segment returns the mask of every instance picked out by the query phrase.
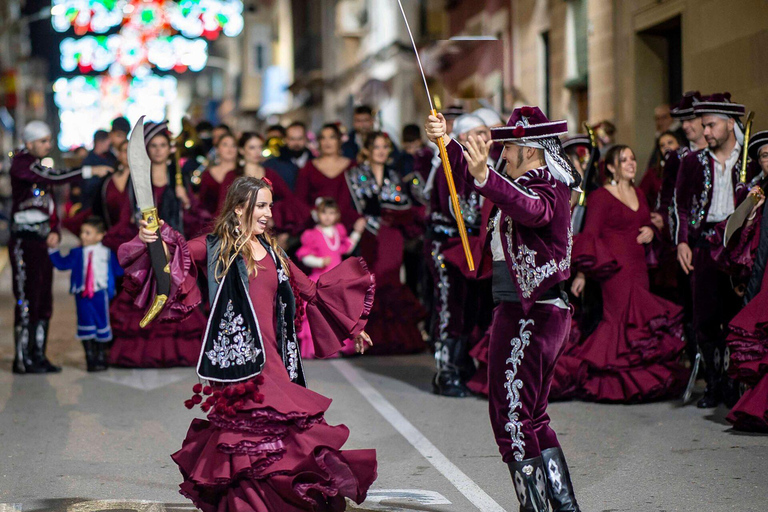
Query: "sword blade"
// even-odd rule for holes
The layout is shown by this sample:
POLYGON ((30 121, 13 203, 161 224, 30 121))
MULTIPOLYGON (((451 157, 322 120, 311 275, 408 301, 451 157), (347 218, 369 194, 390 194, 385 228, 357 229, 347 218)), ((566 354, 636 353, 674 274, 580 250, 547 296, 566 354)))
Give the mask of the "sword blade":
POLYGON ((128 144, 128 161, 130 170, 131 180, 134 190, 136 200, 139 210, 143 210, 154 207, 154 200, 152 191, 151 176, 151 163, 146 149, 144 135, 144 116, 141 116, 136 123, 131 133, 128 144))
POLYGON ((690 402, 692 395, 701 361, 701 353, 697 351, 692 367, 692 371, 683 396, 682 399, 684 405, 690 402))
POLYGON ((402 4, 401 0, 397 0, 402 15, 411 41, 423 81, 427 95, 430 107, 430 111, 435 110, 432 99, 427 82, 426 76, 424 71, 420 57, 407 17, 402 4))
POLYGON ((723 241, 724 246, 727 246, 731 238, 736 231, 742 227, 747 219, 756 203, 751 196, 742 202, 730 216, 727 221, 723 241))

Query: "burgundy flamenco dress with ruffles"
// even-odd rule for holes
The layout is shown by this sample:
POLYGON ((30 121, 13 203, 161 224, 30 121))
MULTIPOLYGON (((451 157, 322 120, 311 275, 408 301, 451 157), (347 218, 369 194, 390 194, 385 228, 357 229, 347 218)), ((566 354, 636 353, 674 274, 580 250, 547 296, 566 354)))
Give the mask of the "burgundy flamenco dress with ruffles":
MULTIPOLYGON (((346 509, 346 497, 361 504, 377 474, 376 450, 340 450, 350 435, 345 425, 330 426, 323 417, 332 400, 291 381, 277 347, 275 304, 278 282, 276 265, 268 254, 258 264, 258 274, 250 276, 248 291, 260 328, 265 355, 263 372, 245 385, 256 386, 255 394, 243 393, 243 383, 218 388, 224 396, 244 396, 225 408, 211 408, 206 419, 194 419, 180 450, 172 455, 184 478, 179 491, 204 512, 258 512, 339 511, 346 509)), ((342 348, 345 339, 354 337, 362 331, 372 304, 374 291, 373 277, 360 259, 353 257, 320 278, 316 285, 290 263, 291 285, 305 303, 305 311, 314 335, 316 354, 329 358, 342 348)), ((184 249, 174 254, 171 268, 174 282, 181 281, 183 290, 195 287, 197 272, 206 270, 206 243, 203 237, 181 244, 184 249)), ((193 306, 200 294, 182 292, 169 298, 170 314, 180 321, 182 311, 193 306)), ((141 265, 147 270, 149 263, 145 250, 139 265, 125 270, 133 275, 141 265)), ((136 238, 123 252, 142 252, 142 244, 136 238)), ((162 236, 167 241, 172 230, 164 229, 162 236)))
POLYGON ((572 263, 574 268, 600 283, 603 299, 603 316, 596 329, 584 340, 570 339, 558 364, 553 384, 552 396, 568 396, 603 402, 635 403, 672 397, 682 392, 687 378, 687 370, 679 363, 684 347, 680 307, 649 292, 649 281, 645 247, 636 241, 641 226, 651 226, 649 208, 642 191, 636 189, 639 203, 638 211, 633 211, 603 187, 591 193, 584 229, 574 240, 572 263))
MULTIPOLYGON (((746 389, 726 418, 736 430, 755 432, 768 432, 768 273, 763 269, 762 279, 759 288, 746 305, 730 322, 726 341, 730 354, 728 370, 729 375, 744 385, 746 389)), ((766 216, 759 216, 755 222, 735 234, 727 249, 722 242, 726 222, 719 223, 710 241, 714 248, 713 257, 723 269, 735 277, 734 282, 749 282, 754 269, 761 243, 768 242, 761 224, 766 221, 766 216)))
MULTIPOLYGON (((146 275, 141 275, 138 280, 133 276, 126 275, 123 282, 123 289, 117 295, 110 305, 110 319, 114 337, 109 358, 110 365, 135 368, 157 368, 193 366, 197 363, 206 322, 205 314, 201 308, 178 305, 173 307, 182 307, 187 317, 184 322, 166 322, 167 316, 162 316, 143 329, 139 324, 155 295, 146 284, 146 275)), ((135 237, 138 231, 133 219, 133 199, 124 202, 118 223, 109 229, 103 241, 104 245, 117 252, 121 246, 135 237)), ((194 207, 183 212, 184 229, 193 232, 209 221, 210 217, 201 210, 194 207)), ((184 239, 178 232, 171 230, 167 243, 174 257, 173 266, 184 260, 186 248, 183 243, 184 239)), ((172 284, 172 292, 200 294, 196 288, 191 290, 177 278, 172 284)), ((156 205, 160 207, 165 187, 153 187, 156 205)))

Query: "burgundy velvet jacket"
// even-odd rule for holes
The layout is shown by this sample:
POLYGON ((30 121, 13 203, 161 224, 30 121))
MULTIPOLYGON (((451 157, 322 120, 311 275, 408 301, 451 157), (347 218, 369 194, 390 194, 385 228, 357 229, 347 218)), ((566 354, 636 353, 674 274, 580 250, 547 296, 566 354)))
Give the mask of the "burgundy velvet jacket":
MULTIPOLYGON (((713 195, 714 173, 714 158, 708 148, 694 152, 689 152, 682 158, 676 181, 673 213, 675 229, 673 236, 674 244, 687 243, 693 247, 703 234, 703 226, 706 222, 713 195)), ((749 189, 746 184, 740 183, 739 178, 741 166, 741 156, 730 171, 734 193, 734 206, 738 206, 741 201, 745 199, 749 189)), ((749 168, 747 177, 748 183, 753 177, 749 168)))
POLYGON ((10 172, 12 187, 12 207, 11 218, 13 222, 12 229, 14 233, 34 234, 44 239, 52 231, 58 232, 58 222, 53 193, 53 185, 69 183, 81 178, 83 169, 75 170, 59 170, 43 166, 40 161, 26 150, 22 149, 13 156, 10 172))
MULTIPOLYGON (((572 244, 572 236, 569 198, 572 190, 566 185, 555 179, 546 167, 529 171, 515 180, 501 175, 489 166, 487 181, 481 186, 477 186, 464 158, 462 147, 453 139, 447 147, 451 165, 457 180, 462 180, 466 186, 478 192, 491 201, 501 210, 502 216, 501 234, 505 239, 502 244, 506 262, 518 292, 524 312, 528 313, 543 292, 568 279, 570 275, 572 244)), ((492 262, 490 247, 491 230, 489 230, 484 250, 477 270, 483 273, 492 262)))
POLYGON ((676 151, 668 151, 664 156, 662 163, 663 168, 662 183, 655 211, 659 213, 663 218, 665 227, 667 228, 667 235, 673 240, 677 230, 675 210, 676 205, 675 198, 676 183, 682 159, 691 151, 688 147, 681 147, 676 151))

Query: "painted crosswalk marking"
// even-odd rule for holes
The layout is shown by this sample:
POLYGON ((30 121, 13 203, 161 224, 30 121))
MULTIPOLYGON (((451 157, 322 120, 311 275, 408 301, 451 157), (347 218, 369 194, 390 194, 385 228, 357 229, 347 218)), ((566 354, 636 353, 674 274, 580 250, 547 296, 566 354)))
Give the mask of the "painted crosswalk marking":
POLYGON ((387 421, 434 467, 447 479, 479 510, 483 512, 506 512, 503 508, 481 488, 452 462, 387 400, 379 391, 374 388, 348 360, 334 360, 330 363, 349 381, 378 412, 387 421))

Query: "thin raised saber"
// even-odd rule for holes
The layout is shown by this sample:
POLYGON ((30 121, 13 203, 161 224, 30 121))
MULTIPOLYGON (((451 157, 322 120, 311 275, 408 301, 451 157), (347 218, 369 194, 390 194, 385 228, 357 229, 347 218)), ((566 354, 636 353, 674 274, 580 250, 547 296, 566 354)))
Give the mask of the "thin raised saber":
MULTIPOLYGON (((467 262, 470 271, 474 271, 475 267, 473 258, 469 244, 468 236, 462 213, 447 152, 443 138, 442 137, 437 140, 442 164, 446 179, 459 233, 467 262)), ((437 112, 434 107, 418 50, 404 9, 401 0, 397 0, 402 15, 409 35, 423 81, 430 107, 431 114, 437 118, 437 112)))

